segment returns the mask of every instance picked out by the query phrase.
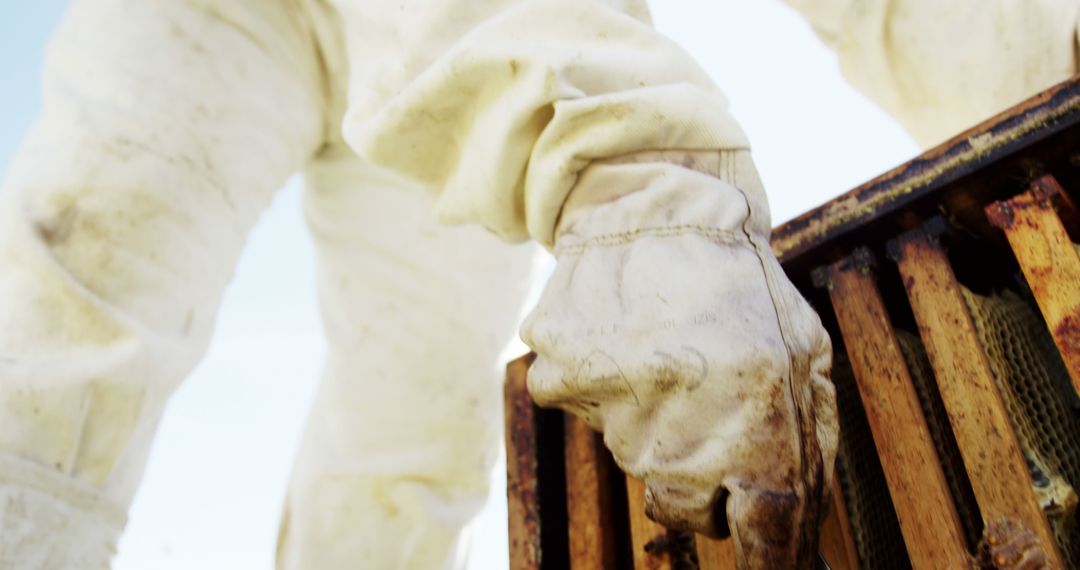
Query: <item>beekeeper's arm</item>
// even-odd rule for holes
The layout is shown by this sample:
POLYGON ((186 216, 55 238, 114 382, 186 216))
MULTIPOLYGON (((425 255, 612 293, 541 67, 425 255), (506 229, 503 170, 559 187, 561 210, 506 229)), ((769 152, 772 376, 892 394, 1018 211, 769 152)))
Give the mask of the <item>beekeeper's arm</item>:
MULTIPOLYGON (((439 213, 446 221, 480 223, 511 241, 530 237, 552 248, 559 262, 539 304, 523 328, 523 338, 539 355, 528 380, 536 401, 569 409, 602 431, 620 466, 647 483, 649 510, 661 523, 716 534, 722 532, 724 512, 714 519, 716 500, 728 492, 727 513, 743 568, 794 567, 813 552, 800 538, 816 534, 817 500, 830 475, 837 442, 833 394, 828 379, 830 344, 816 316, 786 279, 767 245, 770 223, 765 197, 751 162, 746 139, 728 112, 724 97, 688 55, 652 29, 634 5, 575 0, 544 0, 506 4, 476 18, 476 24, 439 50, 415 74, 380 95, 355 82, 344 136, 363 156, 422 180, 440 191, 439 213)), ((371 25, 358 5, 347 21, 354 31, 371 25)), ((423 2, 406 2, 401 10, 423 15, 423 2)), ((353 71, 366 54, 361 46, 353 46, 353 71)), ((407 34, 382 33, 396 41, 407 34)), ((407 64, 385 66, 392 73, 407 64)))
POLYGON ((288 176, 306 161, 323 139, 322 99, 314 43, 283 2, 222 3, 207 1, 75 0, 47 50, 42 113, 14 157, 0 193, 0 570, 106 568, 141 473, 160 414, 170 393, 194 366, 209 340, 219 302, 249 228, 288 176))
POLYGON ((1056 83, 1071 77, 1077 70, 1077 24, 1080 17, 1080 0, 785 0, 805 17, 822 40, 836 51, 844 75, 854 85, 899 120, 922 146, 931 146, 1056 83))

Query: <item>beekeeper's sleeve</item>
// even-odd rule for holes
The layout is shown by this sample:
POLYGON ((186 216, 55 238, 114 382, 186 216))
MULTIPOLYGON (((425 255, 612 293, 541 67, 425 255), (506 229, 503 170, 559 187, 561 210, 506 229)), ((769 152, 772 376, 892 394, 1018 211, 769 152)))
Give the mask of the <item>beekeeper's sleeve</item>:
POLYGON ((1077 69, 1077 24, 1080 13, 1080 2, 1073 0, 785 0, 807 20, 822 40, 836 52, 843 74, 856 87, 900 121, 921 145, 928 147, 966 129, 1045 88, 1071 77, 1077 69))
POLYGON ((151 441, 168 397, 196 363, 209 342, 218 305, 249 229, 285 179, 305 162, 323 138, 323 102, 313 42, 282 2, 75 0, 48 47, 42 111, 9 167, 0 195, 0 569, 107 567, 146 461, 151 441))
POLYGON ((445 221, 480 224, 509 240, 531 238, 551 248, 559 261, 539 304, 522 329, 522 337, 539 355, 529 374, 529 390, 538 402, 572 411, 600 430, 621 467, 646 482, 648 512, 667 525, 717 535, 730 525, 741 569, 803 567, 811 563, 822 492, 831 475, 836 443, 835 401, 828 377, 831 345, 816 315, 787 280, 767 245, 770 222, 765 197, 749 156, 747 141, 710 78, 675 44, 653 30, 638 3, 575 0, 534 0, 512 3, 404 2, 396 25, 363 13, 363 2, 347 3, 352 81, 344 137, 362 156, 426 183, 438 196, 438 212, 445 221), (379 45, 410 45, 396 56, 379 45), (376 75, 389 82, 370 82, 364 75, 376 75))

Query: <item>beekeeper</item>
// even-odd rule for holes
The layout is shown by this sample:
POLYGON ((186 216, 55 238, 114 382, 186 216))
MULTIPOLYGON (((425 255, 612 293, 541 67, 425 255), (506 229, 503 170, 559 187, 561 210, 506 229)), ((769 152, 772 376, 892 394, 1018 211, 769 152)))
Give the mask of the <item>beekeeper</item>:
MULTIPOLYGON (((206 350, 215 314, 249 229, 291 173, 305 172, 305 209, 315 243, 329 357, 287 497, 278 555, 280 568, 446 568, 461 563, 459 532, 484 503, 501 430, 496 356, 512 332, 534 264, 533 248, 501 244, 530 240, 554 252, 558 266, 521 334, 540 355, 529 377, 537 401, 570 409, 599 429, 623 469, 647 482, 650 513, 664 524, 716 534, 727 524, 712 508, 721 496, 743 568, 784 568, 806 563, 801 529, 814 524, 823 483, 830 479, 837 435, 833 390, 828 380, 830 344, 816 316, 787 280, 768 248, 769 212, 745 139, 714 83, 680 48, 654 31, 639 0, 404 0, 383 4, 359 0, 74 0, 48 51, 43 112, 6 174, 0 206, 0 569, 104 569, 113 553, 165 402, 206 350)), ((837 51, 848 77, 899 117, 922 142, 933 141, 1074 72, 1077 1, 800 0, 794 3, 837 51)))

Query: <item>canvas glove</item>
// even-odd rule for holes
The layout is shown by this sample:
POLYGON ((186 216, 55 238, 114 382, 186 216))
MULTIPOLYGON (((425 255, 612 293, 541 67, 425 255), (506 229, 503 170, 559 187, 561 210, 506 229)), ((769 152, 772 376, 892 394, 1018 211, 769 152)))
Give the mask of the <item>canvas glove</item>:
POLYGON ((837 441, 835 394, 829 379, 832 345, 817 316, 784 275, 768 246, 769 218, 763 193, 747 151, 674 152, 642 152, 621 159, 596 162, 584 170, 566 204, 556 232, 557 266, 538 305, 523 326, 522 338, 538 355, 527 378, 530 392, 539 405, 565 408, 601 432, 621 469, 646 483, 646 509, 650 517, 671 528, 692 530, 712 536, 733 535, 740 569, 806 568, 814 560, 823 492, 831 479, 837 441))

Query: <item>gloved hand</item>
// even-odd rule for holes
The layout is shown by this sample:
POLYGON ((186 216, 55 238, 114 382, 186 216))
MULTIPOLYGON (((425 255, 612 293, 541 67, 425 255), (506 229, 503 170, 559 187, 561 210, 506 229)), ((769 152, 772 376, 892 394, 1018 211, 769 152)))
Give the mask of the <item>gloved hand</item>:
POLYGON ((556 233, 557 266, 539 303, 522 328, 522 339, 538 354, 528 378, 530 392, 539 405, 564 408, 600 431, 621 468, 647 485, 646 506, 649 516, 671 528, 692 530, 714 536, 732 533, 740 569, 810 568, 816 556, 817 533, 823 494, 831 479, 837 441, 835 397, 829 378, 832 345, 818 318, 787 279, 768 247, 769 218, 763 193, 747 151, 638 153, 618 160, 594 163, 584 170, 564 208, 556 233))

